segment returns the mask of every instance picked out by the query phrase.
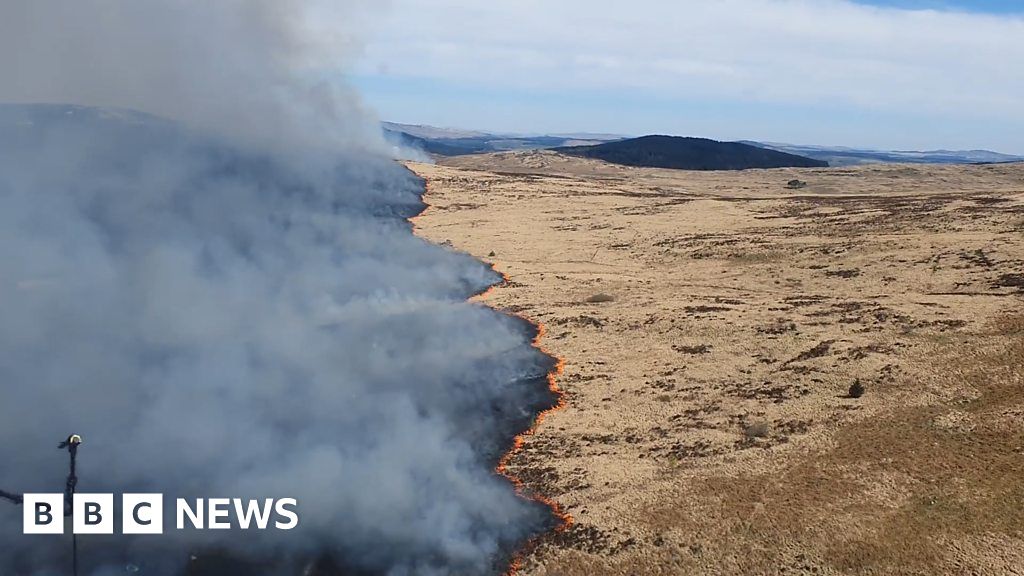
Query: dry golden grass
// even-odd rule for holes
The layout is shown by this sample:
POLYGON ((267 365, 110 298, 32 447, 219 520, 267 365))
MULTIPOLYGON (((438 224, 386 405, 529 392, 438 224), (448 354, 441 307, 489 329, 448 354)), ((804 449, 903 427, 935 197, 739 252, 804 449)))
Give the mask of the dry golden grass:
POLYGON ((428 181, 430 209, 415 222, 421 235, 493 262, 511 281, 486 295, 486 303, 545 323, 544 346, 566 360, 561 386, 569 392, 567 409, 550 416, 507 466, 533 490, 551 496, 576 519, 568 531, 547 535, 523 562, 524 573, 542 575, 661 574, 1024 574, 1024 206, 1024 165, 956 167, 906 166, 702 173, 626 168, 542 153, 514 153, 455 159, 447 166, 412 165, 428 181), (863 398, 847 397, 855 380, 866 386, 863 398), (797 192, 784 187, 791 178, 809 182, 797 192))
POLYGON ((993 343, 981 351, 946 358, 950 387, 969 385, 978 389, 978 396, 957 406, 901 407, 846 425, 835 432, 833 447, 793 460, 781 470, 728 477, 709 477, 687 488, 699 501, 715 503, 688 510, 670 505, 651 514, 650 530, 677 530, 682 523, 691 529, 684 539, 729 543, 717 548, 711 567, 728 556, 741 573, 777 573, 793 562, 791 551, 798 548, 804 557, 812 556, 823 569, 845 574, 897 573, 902 574, 1007 573, 1023 567, 1019 544, 1024 526, 1024 422, 1000 420, 1000 416, 1024 414, 1024 337, 1018 328, 1024 316, 1014 316, 1018 331, 1009 338, 1005 331, 992 332, 993 343), (1003 555, 987 558, 953 546, 995 536, 1004 543, 1003 555), (969 427, 943 425, 951 415, 954 422, 970 422, 969 427), (708 538, 708 527, 718 523, 718 538, 708 538))

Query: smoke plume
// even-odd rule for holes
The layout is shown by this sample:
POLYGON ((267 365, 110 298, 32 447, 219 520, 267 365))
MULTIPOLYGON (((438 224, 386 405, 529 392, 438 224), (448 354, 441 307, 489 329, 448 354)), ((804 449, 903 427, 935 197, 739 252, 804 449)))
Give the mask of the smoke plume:
MULTIPOLYGON (((171 497, 297 498, 301 524, 292 531, 173 531, 157 536, 81 537, 80 548, 86 574, 297 573, 318 560, 323 572, 389 575, 491 573, 512 548, 549 522, 546 509, 521 499, 492 469, 513 435, 550 401, 543 379, 551 361, 531 346, 531 327, 464 299, 500 279, 481 262, 416 239, 405 219, 421 210, 422 182, 388 158, 376 124, 338 82, 327 78, 324 44, 309 42, 307 4, 294 1, 38 0, 3 3, 0 12, 0 101, 42 104, 0 105, 0 489, 21 492, 62 492, 67 463, 55 443, 72 432, 84 435, 79 468, 80 492, 162 492, 171 497)), ((66 574, 69 551, 62 537, 21 536, 21 511, 0 501, 0 574, 66 574)), ((327 47, 342 49, 355 39, 340 33, 327 47)), ((352 3, 352 18, 365 18, 370 7, 352 3)))

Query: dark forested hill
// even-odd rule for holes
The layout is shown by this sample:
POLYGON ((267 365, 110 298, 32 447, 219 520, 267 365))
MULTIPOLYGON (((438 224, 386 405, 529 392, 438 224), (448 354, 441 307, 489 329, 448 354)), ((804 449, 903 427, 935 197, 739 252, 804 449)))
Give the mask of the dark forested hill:
POLYGON ((754 168, 807 167, 828 167, 828 162, 736 142, 721 142, 709 139, 653 135, 589 146, 579 146, 555 148, 557 152, 569 155, 597 159, 613 163, 632 166, 695 170, 738 170, 754 168))

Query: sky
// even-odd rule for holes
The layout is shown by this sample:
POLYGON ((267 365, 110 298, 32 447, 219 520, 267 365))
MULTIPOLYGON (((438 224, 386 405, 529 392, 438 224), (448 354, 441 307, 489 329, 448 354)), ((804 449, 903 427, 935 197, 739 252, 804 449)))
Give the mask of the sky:
MULTIPOLYGON (((612 133, 628 135, 659 133, 717 138, 897 149, 988 149, 1024 155, 1024 2, 1001 0, 632 0, 628 3, 593 0, 390 0, 382 11, 360 23, 359 53, 346 80, 355 84, 367 105, 384 120, 512 133, 612 133)), ((331 12, 326 8, 319 17, 328 29, 331 12)))
POLYGON ((922 10, 922 9, 945 10, 1002 14, 1019 14, 1024 13, 1024 7, 1019 0, 860 0, 860 4, 888 7, 922 10))

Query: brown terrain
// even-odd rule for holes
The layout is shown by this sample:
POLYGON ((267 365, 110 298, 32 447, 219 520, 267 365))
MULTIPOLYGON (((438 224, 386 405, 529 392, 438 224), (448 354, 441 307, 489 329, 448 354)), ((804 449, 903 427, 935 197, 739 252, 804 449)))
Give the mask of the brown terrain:
POLYGON ((559 384, 566 392, 566 408, 549 414, 509 459, 508 470, 533 494, 552 498, 573 518, 567 528, 541 537, 525 554, 519 571, 527 575, 686 574, 1024 574, 1024 165, 867 167, 703 173, 619 167, 545 152, 518 152, 445 160, 443 165, 409 164, 428 181, 428 210, 414 222, 421 236, 491 261, 509 280, 481 298, 486 304, 542 323, 548 331, 540 345, 565 361, 559 384))

